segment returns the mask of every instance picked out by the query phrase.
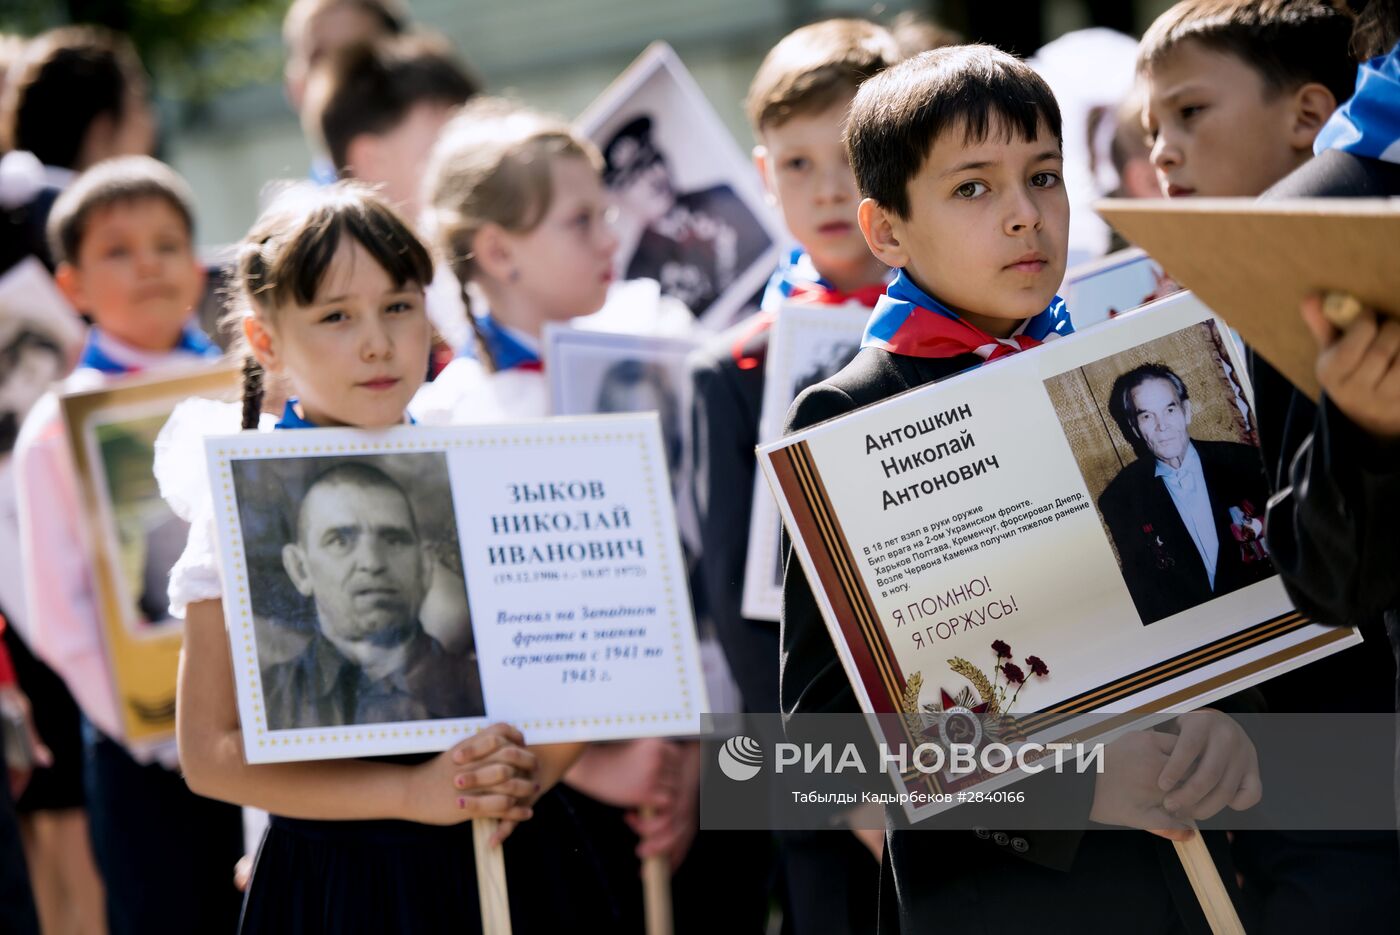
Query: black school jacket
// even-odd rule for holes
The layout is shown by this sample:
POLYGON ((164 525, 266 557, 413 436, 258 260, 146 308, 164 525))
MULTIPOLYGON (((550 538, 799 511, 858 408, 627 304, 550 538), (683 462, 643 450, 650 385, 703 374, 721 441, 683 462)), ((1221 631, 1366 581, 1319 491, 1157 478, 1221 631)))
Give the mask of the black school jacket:
MULTIPOLYGON (((990 827, 976 831, 895 831, 888 833, 880 892, 880 931, 948 935, 1019 935, 1027 931, 1151 935, 1184 932, 1207 934, 1209 929, 1170 842, 1139 831, 1029 831, 990 827)), ((860 710, 800 564, 788 556, 781 627, 780 693, 784 715, 830 712, 856 713, 860 710)), ((867 347, 837 375, 802 392, 788 413, 786 432, 791 433, 980 364, 974 354, 945 359, 913 358, 867 347)), ((1021 783, 1042 802, 1050 795, 1067 813, 1087 817, 1092 803, 1093 785, 1082 777, 1046 774, 1021 783)), ((1223 834, 1206 833, 1206 840, 1243 918, 1249 919, 1234 887, 1234 873, 1223 834)))
MULTIPOLYGON (((1269 507, 1267 531, 1282 578, 1299 608, 1324 622, 1378 630, 1383 622, 1394 639, 1400 638, 1400 489, 1400 445, 1383 445, 1366 436, 1325 398, 1318 407, 1263 360, 1250 355, 1266 466, 1277 493, 1269 507)), ((1303 197, 1380 197, 1400 195, 1400 165, 1330 150, 1302 166, 1263 195, 1263 199, 1303 197)))
POLYGON ((1273 566, 1253 542, 1240 543, 1232 532, 1232 507, 1262 519, 1269 494, 1258 449, 1241 443, 1192 441, 1199 456, 1219 544, 1213 587, 1197 548, 1163 478, 1155 475, 1157 461, 1149 453, 1124 467, 1099 497, 1099 506, 1111 532, 1119 554, 1125 581, 1144 624, 1152 623, 1274 575, 1273 566))
POLYGON ((764 382, 764 363, 772 330, 748 318, 707 342, 688 361, 693 397, 690 458, 701 537, 700 577, 706 603, 727 661, 742 696, 747 713, 777 713, 778 628, 773 622, 745 619, 741 611, 756 462, 755 455, 764 382), (741 368, 735 350, 739 357, 754 365, 741 368))

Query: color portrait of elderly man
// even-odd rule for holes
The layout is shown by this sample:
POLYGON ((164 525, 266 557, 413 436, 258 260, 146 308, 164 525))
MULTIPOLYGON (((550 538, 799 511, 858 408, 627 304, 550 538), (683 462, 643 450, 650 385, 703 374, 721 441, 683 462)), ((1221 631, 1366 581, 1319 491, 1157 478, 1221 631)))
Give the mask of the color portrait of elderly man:
POLYGON ((1119 554, 1124 578, 1143 623, 1150 624, 1274 575, 1263 539, 1263 517, 1269 490, 1257 448, 1243 443, 1195 440, 1189 433, 1193 412, 1188 386, 1169 366, 1148 362, 1118 377, 1112 388, 1108 408, 1122 434, 1137 454, 1137 459, 1122 468, 1097 501, 1119 554))
POLYGON ((421 539, 411 503, 403 488, 383 470, 351 461, 326 469, 311 482, 298 508, 294 540, 282 548, 282 563, 294 587, 314 605, 316 632, 299 656, 263 669, 263 685, 269 725, 273 730, 476 716, 485 714, 478 669, 473 655, 450 653, 424 629, 419 616, 429 589, 434 562, 421 539))

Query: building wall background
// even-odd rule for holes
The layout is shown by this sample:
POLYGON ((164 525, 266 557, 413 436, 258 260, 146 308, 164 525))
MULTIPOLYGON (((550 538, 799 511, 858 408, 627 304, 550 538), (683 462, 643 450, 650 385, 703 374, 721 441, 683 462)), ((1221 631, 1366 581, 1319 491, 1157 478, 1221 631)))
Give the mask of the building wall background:
MULTIPOLYGON (((887 0, 876 4, 836 0, 407 0, 415 23, 445 33, 494 94, 505 94, 569 119, 576 116, 654 39, 672 43, 743 150, 753 145, 741 108, 748 84, 762 56, 780 36, 801 24, 833 15, 866 15, 887 21, 903 10, 921 11, 977 40, 990 41, 1023 55, 1065 32, 1092 25, 1107 25, 1132 33, 1146 26, 1171 0, 887 0)), ((210 247, 237 241, 257 215, 260 191, 269 179, 306 178, 312 157, 280 86, 280 35, 272 22, 256 40, 257 65, 250 56, 246 83, 202 101, 190 101, 156 69, 157 94, 162 116, 161 155, 189 180, 198 198, 200 244, 210 247)), ((55 25, 99 8, 120 9, 125 0, 70 0, 29 13, 29 24, 55 25)), ((0 12, 0 29, 20 23, 0 12)))

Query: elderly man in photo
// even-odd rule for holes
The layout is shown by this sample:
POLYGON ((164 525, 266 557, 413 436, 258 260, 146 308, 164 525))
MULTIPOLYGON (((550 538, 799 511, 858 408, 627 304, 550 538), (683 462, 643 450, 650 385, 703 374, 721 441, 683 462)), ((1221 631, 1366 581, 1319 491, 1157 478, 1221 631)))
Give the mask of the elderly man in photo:
POLYGON ((284 545, 281 559, 292 584, 314 604, 317 630, 300 656, 264 669, 263 684, 269 727, 280 729, 476 716, 484 713, 478 669, 472 656, 450 654, 423 628, 419 615, 431 581, 432 561, 421 540, 409 500, 401 487, 384 472, 361 463, 346 463, 327 469, 310 484, 298 510, 295 541, 284 545))
POLYGON ((1246 444, 1195 440, 1188 433, 1193 413, 1188 388, 1174 371, 1161 363, 1147 363, 1119 376, 1112 388, 1108 408, 1124 437, 1137 452, 1137 459, 1121 469, 1099 498, 1099 509, 1112 534, 1127 585, 1143 623, 1150 624, 1275 574, 1262 538, 1268 487, 1257 448, 1246 444))

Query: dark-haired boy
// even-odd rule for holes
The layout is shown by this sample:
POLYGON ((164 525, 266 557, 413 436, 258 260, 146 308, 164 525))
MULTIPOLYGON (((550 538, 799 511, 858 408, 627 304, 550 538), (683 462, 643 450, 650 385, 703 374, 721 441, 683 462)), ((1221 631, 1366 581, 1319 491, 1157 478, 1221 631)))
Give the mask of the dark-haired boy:
MULTIPOLYGON (((747 619, 741 611, 766 355, 776 313, 788 301, 850 306, 852 315, 864 318, 883 288, 890 271, 866 247, 857 222, 858 193, 843 144, 845 114, 860 83, 901 58, 893 37, 882 27, 862 20, 836 19, 809 25, 790 33, 767 54, 751 84, 746 108, 757 142, 753 157, 769 194, 798 244, 769 282, 759 314, 727 330, 699 350, 689 361, 695 401, 690 456, 703 549, 700 558, 700 587, 747 712, 772 713, 778 711, 778 632, 773 622, 747 619)), ((877 866, 869 850, 851 834, 792 833, 781 836, 787 895, 785 914, 797 932, 865 932, 876 905, 877 866)))
MULTIPOLYGON (((1147 94, 1145 121, 1161 186, 1167 195, 1251 196, 1260 194, 1312 160, 1315 139, 1354 87, 1357 67, 1350 54, 1352 18, 1323 0, 1272 0, 1268 2, 1185 0, 1165 12, 1145 33, 1137 61, 1147 94)), ((1394 832, 1241 831, 1232 848, 1246 885, 1258 898, 1265 932, 1369 930, 1392 927, 1400 908, 1400 861, 1394 832)), ((1395 662, 1379 613, 1338 617, 1296 587, 1299 566, 1326 574, 1345 567, 1348 585, 1331 584, 1341 601, 1360 601, 1363 562, 1356 557, 1357 543, 1337 534, 1353 519, 1324 531, 1294 529, 1294 495, 1272 503, 1267 523, 1269 547, 1298 607, 1330 623, 1361 624, 1365 643, 1259 686, 1268 710, 1278 713, 1344 712, 1387 713, 1395 711, 1395 662)), ((1287 487, 1292 469, 1312 474, 1311 483, 1294 485, 1315 505, 1331 501, 1335 491, 1373 473, 1355 466, 1376 463, 1365 436, 1337 405, 1337 384, 1323 385, 1327 400, 1320 413, 1265 362, 1251 355, 1262 451, 1276 487, 1287 487), (1294 458, 1316 424, 1328 456, 1294 458)), ((1357 515, 1377 520, 1386 507, 1356 510, 1357 515)), ((1384 568, 1383 550, 1369 548, 1375 569, 1384 568)), ((1364 578, 1382 582, 1388 574, 1372 572, 1364 578)), ((1347 377, 1366 368, 1345 366, 1347 377)), ((1386 530, 1377 541, 1394 538, 1386 530)))
MULTIPOLYGON (((1023 63, 988 46, 964 46, 924 53, 869 80, 858 91, 848 121, 847 144, 861 193, 860 224, 872 252, 899 272, 872 315, 861 352, 843 371, 801 394, 788 415, 788 431, 796 431, 1070 332, 1063 304, 1054 295, 1065 268, 1069 212, 1061 175, 1060 115, 1046 83, 1023 63)), ((1143 831, 938 832, 890 831, 881 886, 880 920, 901 931, 1020 932, 1028 925, 1054 932, 1209 931, 1170 844, 1143 831), (1014 894, 1014 905, 997 905, 1004 894, 1014 894)), ((1109 747, 1105 773, 1090 783, 1036 787, 1036 792, 1063 802, 1068 817, 1142 828, 1171 814, 1204 818, 1228 804, 1245 809, 1259 800, 1253 747, 1231 718, 1205 709, 1180 718, 1181 734, 1172 742, 1158 734, 1136 733, 1109 747), (1199 771, 1182 780, 1197 750, 1230 764, 1219 785, 1199 771)), ((801 566, 788 557, 782 625, 781 701, 784 715, 860 710, 801 566)), ((1233 879, 1222 839, 1206 837, 1227 882, 1233 879)))
POLYGON ((427 158, 440 132, 455 110, 480 91, 480 84, 455 57, 446 41, 434 35, 416 34, 354 45, 326 59, 307 84, 302 116, 308 136, 320 140, 341 177, 354 178, 380 187, 385 198, 412 220, 416 220, 421 208, 419 191, 427 158))
MULTIPOLYGON (((108 929, 113 933, 194 931, 233 932, 240 902, 230 874, 242 851, 241 810, 191 794, 177 768, 174 741, 138 754, 120 742, 122 720, 105 660, 99 606, 82 528, 83 507, 57 395, 51 392, 37 402, 24 423, 13 455, 19 510, 19 535, 28 603, 27 632, 34 650, 64 679, 84 714, 85 781, 94 852, 106 886, 108 929)), ((192 310, 204 284, 204 271, 194 252, 192 195, 184 181, 165 165, 143 155, 105 161, 80 176, 56 201, 49 219, 51 246, 58 265, 55 279, 72 304, 93 321, 77 370, 58 388, 62 392, 96 388, 123 375, 193 365, 218 357, 218 351, 192 323, 192 310)))

